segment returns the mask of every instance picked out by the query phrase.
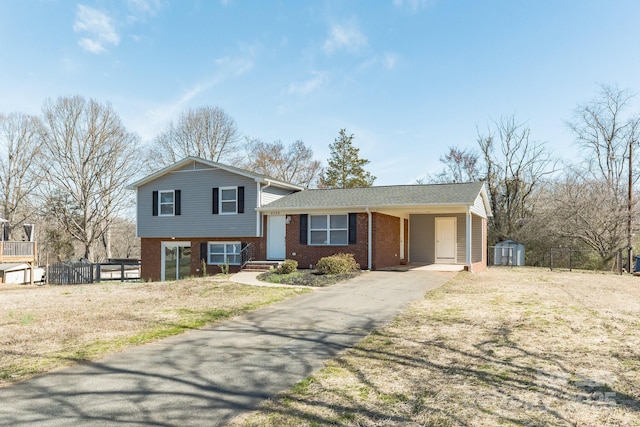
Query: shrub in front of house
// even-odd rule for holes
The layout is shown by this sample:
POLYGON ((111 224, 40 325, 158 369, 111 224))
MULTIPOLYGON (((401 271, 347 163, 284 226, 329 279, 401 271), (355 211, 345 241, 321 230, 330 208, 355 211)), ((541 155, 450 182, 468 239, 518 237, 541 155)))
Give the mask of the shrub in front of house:
POLYGON ((298 263, 296 260, 287 259, 279 265, 277 269, 277 273, 280 274, 289 274, 293 273, 297 271, 298 263))
POLYGON ((316 265, 316 269, 323 274, 343 274, 350 273, 359 269, 360 267, 356 261, 353 254, 340 253, 335 255, 324 257, 319 260, 316 265))

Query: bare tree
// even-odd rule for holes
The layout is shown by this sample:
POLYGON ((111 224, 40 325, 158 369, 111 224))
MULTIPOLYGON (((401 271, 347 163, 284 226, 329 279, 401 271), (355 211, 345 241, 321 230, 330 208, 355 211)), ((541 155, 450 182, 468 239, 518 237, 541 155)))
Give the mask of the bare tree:
POLYGON ((607 224, 600 227, 608 230, 604 239, 607 243, 608 251, 624 247, 626 233, 627 263, 630 268, 632 264, 632 239, 634 231, 634 218, 633 185, 638 175, 634 168, 633 148, 638 146, 640 119, 640 115, 627 113, 634 95, 628 91, 601 84, 599 94, 592 100, 578 106, 574 114, 574 119, 566 124, 576 135, 576 142, 581 149, 584 157, 581 170, 584 185, 588 188, 593 187, 595 181, 599 187, 597 197, 601 199, 599 204, 592 204, 589 211, 607 224), (621 236, 618 229, 626 226, 626 230, 621 236), (620 219, 620 212, 624 212, 626 219, 620 219))
POLYGON ((170 165, 186 157, 193 156, 217 162, 222 161, 232 163, 238 158, 236 153, 240 139, 240 135, 235 120, 220 108, 207 106, 194 109, 189 109, 183 112, 176 123, 171 122, 165 130, 154 139, 147 162, 147 167, 153 170, 170 165))
POLYGON ((0 148, 2 155, 0 159, 0 191, 2 195, 1 204, 2 208, 1 217, 13 224, 21 223, 32 217, 36 209, 35 204, 31 199, 38 184, 38 178, 35 163, 40 151, 42 122, 36 117, 18 113, 13 113, 6 116, 0 114, 0 148))
POLYGON ((493 216, 490 220, 489 239, 492 243, 508 238, 518 238, 517 233, 530 218, 535 208, 535 195, 545 176, 554 172, 554 162, 544 143, 532 141, 530 137, 531 131, 526 124, 517 122, 514 116, 509 116, 493 122, 484 135, 478 130, 478 141, 484 166, 484 178, 488 188, 493 216))
POLYGON ((322 174, 321 162, 313 158, 313 150, 299 140, 287 146, 280 141, 267 143, 255 139, 246 141, 245 147, 247 154, 246 168, 255 172, 277 179, 306 187, 316 187, 322 174))
POLYGON ((562 178, 557 180, 550 185, 544 196, 544 203, 540 204, 540 214, 544 219, 545 229, 576 247, 582 246, 599 252, 602 259, 607 260, 612 259, 624 240, 625 230, 626 206, 618 204, 615 198, 611 197, 609 185, 606 181, 594 179, 579 169, 573 168, 567 170, 562 178))
POLYGON ((640 116, 628 114, 627 110, 634 95, 628 91, 602 85, 597 97, 590 101, 582 104, 577 107, 572 121, 567 122, 567 126, 575 135, 577 144, 583 155, 582 169, 585 176, 589 176, 596 180, 606 182, 613 195, 624 198, 627 188, 628 159, 630 158, 630 150, 638 141, 638 127, 640 123, 640 116))
POLYGON ((449 147, 449 151, 445 155, 440 157, 440 161, 444 166, 443 170, 434 175, 428 174, 424 180, 419 180, 418 183, 428 182, 437 183, 452 183, 473 182, 479 180, 480 175, 479 166, 479 154, 474 150, 465 150, 458 147, 449 147))
MULTIPOLYGON (((124 186, 137 172, 139 138, 126 130, 118 116, 109 104, 103 104, 77 96, 47 100, 43 106, 45 129, 42 148, 42 158, 43 188, 46 199, 46 213, 56 220, 60 227, 83 246, 85 259, 94 260, 95 245, 100 241, 120 212, 129 196, 124 186)), ((110 251, 107 247, 107 257, 110 251)))

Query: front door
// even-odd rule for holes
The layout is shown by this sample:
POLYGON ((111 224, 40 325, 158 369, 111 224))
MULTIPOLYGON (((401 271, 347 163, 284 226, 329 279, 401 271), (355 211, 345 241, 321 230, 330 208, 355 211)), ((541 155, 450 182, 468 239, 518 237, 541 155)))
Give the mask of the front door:
POLYGON ((268 215, 267 234, 267 259, 272 260, 284 260, 286 255, 286 246, 285 242, 286 230, 286 217, 283 215, 268 215))
POLYGON ((435 259, 436 263, 456 263, 456 227, 457 223, 455 217, 449 217, 443 218, 435 217, 435 234, 436 238, 435 253, 435 259))
POLYGON ((161 263, 162 267, 161 276, 161 280, 178 280, 187 277, 191 275, 191 248, 189 242, 162 242, 162 258, 161 263))

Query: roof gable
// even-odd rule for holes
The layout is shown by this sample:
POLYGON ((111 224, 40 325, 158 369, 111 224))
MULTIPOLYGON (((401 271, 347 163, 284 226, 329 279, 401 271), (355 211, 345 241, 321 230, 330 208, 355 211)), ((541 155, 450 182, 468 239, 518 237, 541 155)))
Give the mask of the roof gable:
POLYGON ((205 168, 223 170, 237 175, 252 179, 258 182, 268 183, 275 186, 293 190, 300 190, 304 189, 303 187, 293 184, 275 179, 243 169, 191 156, 183 159, 171 165, 157 171, 127 186, 128 189, 135 189, 163 176, 175 171, 182 170, 182 171, 191 169, 196 170, 205 168))

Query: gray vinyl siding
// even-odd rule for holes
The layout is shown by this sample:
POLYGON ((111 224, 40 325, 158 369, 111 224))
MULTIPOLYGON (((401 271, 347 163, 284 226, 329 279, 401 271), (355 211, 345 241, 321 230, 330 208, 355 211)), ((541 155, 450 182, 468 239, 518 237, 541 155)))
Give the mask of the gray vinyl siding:
POLYGON ((435 217, 456 217, 456 243, 457 255, 456 262, 463 265, 466 261, 465 253, 466 245, 466 231, 465 214, 446 214, 442 215, 426 214, 415 214, 410 216, 409 256, 411 262, 431 264, 435 262, 435 217))
POLYGON ((410 215, 409 228, 409 252, 410 262, 419 263, 431 264, 435 262, 435 215, 414 214, 416 215, 410 215))
POLYGON ((191 164, 187 169, 171 172, 139 187, 137 209, 138 237, 153 237, 182 238, 207 236, 212 237, 247 237, 256 236, 256 219, 257 185, 255 180, 222 170, 194 168, 191 164), (212 187, 236 187, 244 185, 244 213, 232 215, 212 215, 212 187), (181 216, 152 216, 152 191, 172 190, 181 189, 181 216))
POLYGON ((190 162, 175 170, 175 172, 191 171, 198 170, 212 169, 210 166, 206 165, 196 162, 190 162))
POLYGON ((476 214, 486 218, 487 217, 487 213, 485 207, 484 201, 481 195, 479 194, 475 199, 473 207, 471 208, 472 212, 476 214))
POLYGON ((293 192, 292 190, 285 189, 277 187, 271 186, 262 189, 262 206, 264 206, 289 194, 293 192))
POLYGON ((472 219, 472 262, 474 263, 482 261, 484 255, 483 252, 483 241, 482 222, 482 218, 473 214, 472 219))

